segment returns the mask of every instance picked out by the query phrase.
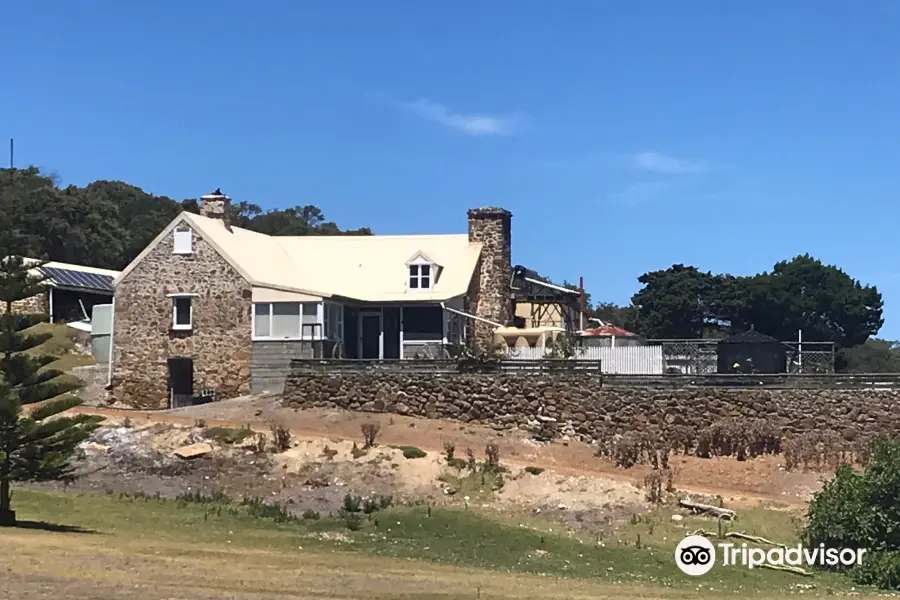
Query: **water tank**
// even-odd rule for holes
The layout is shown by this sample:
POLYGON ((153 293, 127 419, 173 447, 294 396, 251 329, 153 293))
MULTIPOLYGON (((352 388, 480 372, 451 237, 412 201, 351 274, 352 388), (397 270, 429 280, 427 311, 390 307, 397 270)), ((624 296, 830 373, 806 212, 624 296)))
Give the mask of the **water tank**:
POLYGON ((108 362, 110 358, 112 335, 112 304, 93 305, 91 319, 91 351, 94 359, 101 362, 108 362))

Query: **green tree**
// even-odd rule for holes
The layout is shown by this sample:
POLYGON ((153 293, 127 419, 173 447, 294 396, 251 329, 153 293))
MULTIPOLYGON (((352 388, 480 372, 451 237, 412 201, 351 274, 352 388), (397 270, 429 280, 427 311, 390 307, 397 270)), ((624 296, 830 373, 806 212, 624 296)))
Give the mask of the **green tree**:
MULTIPOLYGON (((197 199, 175 200, 166 196, 155 196, 136 186, 119 181, 96 181, 83 187, 73 186, 60 187, 56 178, 42 173, 35 166, 24 169, 0 169, 0 210, 11 227, 22 234, 16 254, 35 257, 44 256, 51 260, 115 269, 124 269, 181 211, 200 212, 197 199)), ((264 211, 258 205, 244 201, 232 202, 228 216, 234 226, 274 235, 371 235, 369 228, 346 231, 326 219, 322 210, 312 204, 287 209, 264 211)))
POLYGON ((776 264, 771 272, 745 277, 703 272, 692 266, 674 265, 668 269, 646 273, 639 278, 644 287, 631 299, 637 308, 633 331, 654 338, 686 338, 715 337, 752 328, 782 340, 796 339, 798 331, 802 330, 804 341, 831 341, 842 347, 857 346, 875 334, 883 324, 883 303, 881 295, 874 286, 864 286, 836 267, 804 255, 776 264))
POLYGON ((883 299, 875 286, 865 286, 834 265, 826 265, 807 254, 776 264, 771 271, 746 280, 746 303, 731 315, 733 320, 755 325, 756 329, 781 340, 796 339, 798 331, 802 329, 804 341, 831 341, 842 347, 852 347, 863 343, 878 332, 883 324, 883 299))
POLYGON ((645 273, 637 279, 644 287, 631 298, 636 311, 632 322, 634 332, 652 338, 700 338, 719 322, 717 311, 723 283, 722 279, 708 272, 702 272, 695 267, 677 264, 667 269, 645 273))
MULTIPOLYGON (((900 496, 900 439, 877 439, 873 444, 869 461, 862 473, 854 472, 848 465, 841 465, 832 480, 826 483, 821 491, 815 493, 809 507, 808 521, 803 532, 804 543, 810 548, 823 544, 827 549, 835 548, 868 549, 862 564, 854 566, 849 572, 858 583, 900 590, 900 505, 897 501, 900 496)), ((843 568, 836 564, 835 569, 843 568)))
POLYGON ((840 371, 850 373, 900 373, 900 342, 877 339, 871 339, 862 344, 841 350, 838 356, 840 371))
POLYGON ((614 303, 604 302, 600 302, 591 308, 589 312, 590 317, 628 329, 634 325, 637 317, 637 309, 633 306, 621 306, 614 303))
POLYGON ((11 482, 59 480, 71 477, 73 470, 70 459, 77 447, 98 426, 99 418, 87 415, 65 416, 64 412, 81 403, 76 396, 64 394, 74 387, 58 381, 59 372, 46 368, 53 358, 36 355, 35 349, 51 335, 29 335, 25 330, 39 322, 41 317, 14 314, 13 303, 43 292, 42 277, 34 274, 33 267, 9 252, 14 235, 7 229, 0 247, 0 287, 0 409, 0 525, 15 525, 15 513, 11 508, 11 482), (22 407, 39 402, 43 403, 26 413, 22 407))

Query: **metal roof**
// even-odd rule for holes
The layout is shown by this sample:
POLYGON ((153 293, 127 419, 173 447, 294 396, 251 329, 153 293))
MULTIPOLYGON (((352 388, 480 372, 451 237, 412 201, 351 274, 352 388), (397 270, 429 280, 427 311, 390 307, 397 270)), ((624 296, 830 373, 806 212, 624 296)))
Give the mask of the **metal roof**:
POLYGON ((109 275, 79 271, 57 267, 41 266, 40 269, 46 277, 50 279, 52 284, 58 286, 104 292, 111 294, 113 293, 113 276, 109 275))

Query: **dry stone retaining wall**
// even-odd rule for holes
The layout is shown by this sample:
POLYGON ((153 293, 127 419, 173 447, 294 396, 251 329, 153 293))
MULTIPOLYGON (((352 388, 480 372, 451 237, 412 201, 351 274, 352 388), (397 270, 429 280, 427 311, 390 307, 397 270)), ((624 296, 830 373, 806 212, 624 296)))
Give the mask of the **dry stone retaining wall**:
POLYGON ((786 434, 828 429, 841 433, 849 441, 863 434, 900 429, 900 390, 870 389, 840 390, 814 389, 749 390, 705 389, 656 390, 643 388, 603 389, 597 374, 562 372, 538 375, 500 374, 357 372, 332 373, 296 372, 287 378, 283 398, 284 406, 299 408, 336 408, 475 422, 500 428, 525 428, 547 438, 566 433, 593 442, 630 431, 656 430, 662 433, 686 427, 699 431, 714 422, 731 417, 766 418, 780 425, 786 434))

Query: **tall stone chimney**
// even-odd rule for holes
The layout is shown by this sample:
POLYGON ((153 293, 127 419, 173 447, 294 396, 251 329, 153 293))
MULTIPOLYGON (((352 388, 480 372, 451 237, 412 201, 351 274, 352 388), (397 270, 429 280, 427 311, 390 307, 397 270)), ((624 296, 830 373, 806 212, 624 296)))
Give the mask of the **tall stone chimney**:
POLYGON ((204 195, 200 197, 199 206, 200 214, 205 217, 222 220, 227 230, 231 231, 227 210, 230 204, 230 198, 222 193, 218 187, 214 192, 204 195))
MULTIPOLYGON (((468 299, 470 312, 481 318, 505 326, 512 320, 512 303, 510 285, 512 273, 511 256, 511 212, 502 208, 485 207, 468 210, 468 236, 470 242, 481 242, 482 248, 476 276, 477 280, 470 291, 468 299)), ((477 320, 469 320, 468 337, 473 350, 478 353, 489 353, 493 346, 493 332, 496 326, 477 320)))
POLYGON ((230 203, 230 198, 222 193, 218 187, 214 192, 201 196, 199 204, 200 214, 205 217, 221 219, 225 217, 227 208, 230 203))

